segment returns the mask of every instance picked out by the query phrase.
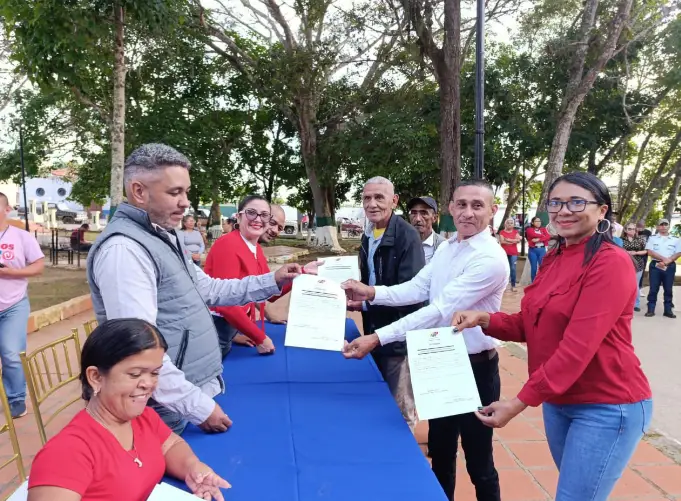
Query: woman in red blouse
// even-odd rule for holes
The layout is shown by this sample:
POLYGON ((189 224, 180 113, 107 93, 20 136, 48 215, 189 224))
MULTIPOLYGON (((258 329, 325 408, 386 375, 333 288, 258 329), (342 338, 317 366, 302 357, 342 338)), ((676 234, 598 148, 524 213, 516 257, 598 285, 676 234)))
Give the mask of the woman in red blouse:
MULTIPOLYGON (((258 195, 251 195, 244 198, 238 206, 235 230, 221 237, 213 244, 206 258, 205 271, 212 278, 226 279, 241 278, 252 275, 262 275, 270 272, 267 260, 258 241, 266 230, 271 218, 270 205, 265 198, 258 195)), ((259 353, 263 355, 274 353, 275 349, 273 342, 264 332, 265 309, 264 304, 251 303, 245 306, 217 307, 211 308, 222 351, 223 359, 229 352, 235 337, 240 333, 246 336, 248 344, 254 345, 259 353), (256 312, 258 310, 261 321, 260 327, 256 322, 256 312)), ((316 263, 310 263, 303 268, 304 273, 316 274, 316 263)), ((291 283, 282 290, 282 294, 269 300, 275 301, 290 291, 291 283)))
POLYGON ((87 338, 82 351, 80 376, 86 407, 75 416, 70 423, 39 451, 32 465, 29 480, 28 501, 145 501, 165 474, 183 480, 199 499, 225 501, 219 488, 230 488, 229 484, 198 459, 184 440, 170 430, 147 402, 156 388, 163 357, 167 347, 165 340, 154 326, 140 319, 118 319, 104 322, 87 338))
POLYGON ((531 267, 531 281, 534 282, 538 269, 541 265, 546 252, 546 247, 551 238, 551 236, 546 228, 541 226, 542 223, 540 218, 535 216, 531 222, 531 226, 527 228, 525 233, 528 244, 528 257, 531 267))
POLYGON ((504 230, 499 231, 499 238, 500 244, 506 253, 509 263, 511 288, 512 292, 516 292, 516 265, 518 257, 518 252, 517 245, 521 240, 522 238, 517 230, 515 230, 515 220, 512 218, 508 218, 505 222, 504 230))
POLYGON ((478 418, 490 427, 502 427, 527 407, 542 404, 546 434, 551 453, 560 473, 555 501, 606 501, 650 423, 652 412, 651 390, 632 346, 631 322, 637 291, 631 259, 627 253, 613 243, 610 230, 611 198, 604 183, 591 174, 579 172, 561 176, 551 185, 547 206, 551 221, 561 239, 558 247, 547 255, 536 281, 526 288, 519 313, 513 314, 467 311, 454 314, 453 323, 459 330, 481 325, 487 334, 501 340, 527 343, 529 379, 514 400, 495 402, 479 411, 478 418))

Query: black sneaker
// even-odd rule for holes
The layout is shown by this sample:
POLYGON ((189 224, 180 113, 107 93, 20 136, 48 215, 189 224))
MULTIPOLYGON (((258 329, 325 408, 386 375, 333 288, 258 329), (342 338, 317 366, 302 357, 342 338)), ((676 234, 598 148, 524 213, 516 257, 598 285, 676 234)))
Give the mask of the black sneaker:
POLYGON ((654 311, 650 310, 649 309, 645 315, 645 317, 651 317, 655 316, 655 315, 654 311))
POLYGON ((639 307, 635 307, 634 310, 636 312, 640 312, 641 310, 641 308, 639 307))
POLYGON ((676 316, 672 311, 668 311, 663 314, 664 317, 675 319, 676 317, 676 316))
POLYGON ((24 416, 27 414, 27 410, 26 405, 24 401, 19 401, 10 403, 10 412, 13 419, 16 419, 24 416))

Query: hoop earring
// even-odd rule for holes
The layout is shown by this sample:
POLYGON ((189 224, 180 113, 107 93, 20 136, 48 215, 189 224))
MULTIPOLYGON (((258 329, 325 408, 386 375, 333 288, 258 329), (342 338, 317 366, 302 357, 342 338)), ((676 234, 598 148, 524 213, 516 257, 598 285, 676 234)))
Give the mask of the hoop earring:
POLYGON ((596 231, 597 233, 601 234, 608 233, 606 232, 610 231, 611 225, 610 221, 607 219, 602 219, 604 220, 600 220, 597 226, 596 231), (605 230, 601 231, 599 231, 600 223, 604 221, 607 222, 607 227, 605 230))

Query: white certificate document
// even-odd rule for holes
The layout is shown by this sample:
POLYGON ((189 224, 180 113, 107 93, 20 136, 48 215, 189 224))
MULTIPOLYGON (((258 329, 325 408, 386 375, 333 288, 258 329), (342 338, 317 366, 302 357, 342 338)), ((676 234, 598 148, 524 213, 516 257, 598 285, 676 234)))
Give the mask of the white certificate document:
POLYGON ((463 336, 451 326, 406 332, 408 359, 415 402, 419 419, 424 420, 456 415, 477 411, 481 403, 463 336))
POLYGON ((294 279, 291 293, 289 313, 286 330, 285 346, 335 351, 343 351, 345 337, 346 301, 345 291, 341 288, 339 283, 319 276, 311 275, 300 275, 294 279))
POLYGON ((325 257, 319 259, 325 263, 318 267, 318 276, 330 279, 340 283, 350 279, 360 280, 359 262, 357 256, 343 256, 339 257, 325 257))
POLYGON ((192 494, 165 483, 160 483, 155 487, 147 501, 196 501, 198 498, 192 494))

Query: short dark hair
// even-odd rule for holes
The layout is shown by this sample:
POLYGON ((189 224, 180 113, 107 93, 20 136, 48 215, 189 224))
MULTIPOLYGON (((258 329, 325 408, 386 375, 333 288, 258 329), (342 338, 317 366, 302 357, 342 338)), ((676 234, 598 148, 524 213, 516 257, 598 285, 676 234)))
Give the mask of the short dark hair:
POLYGON ((187 215, 183 216, 181 223, 181 230, 186 230, 186 221, 190 218, 194 219, 196 222, 196 219, 193 214, 185 214, 187 215))
MULTIPOLYGON (((607 205, 608 208, 604 218, 608 223, 607 228, 601 232, 599 223, 595 232, 586 243, 583 265, 587 265, 598 251, 603 243, 603 242, 614 243, 612 236, 612 200, 608 189, 604 182, 594 175, 587 172, 573 172, 561 176, 554 180, 548 191, 549 197, 556 185, 562 182, 572 184, 580 187, 590 192, 594 197, 596 202, 601 205, 607 205)), ((560 237, 559 242, 560 247, 564 244, 564 239, 560 237)))
POLYGON ((125 359, 149 349, 160 348, 166 351, 168 347, 166 341, 155 326, 144 320, 133 318, 108 320, 99 325, 86 340, 82 350, 80 379, 82 387, 82 398, 89 402, 94 392, 87 379, 86 371, 88 367, 96 366, 100 373, 107 374, 116 365, 125 359))
POLYGON ((460 182, 452 192, 450 197, 453 202, 454 198, 454 195, 457 189, 468 186, 473 186, 485 188, 491 192, 494 198, 494 189, 490 183, 486 181, 479 179, 472 179, 470 180, 465 180, 460 182))
POLYGON ((7 196, 4 193, 0 192, 0 200, 4 200, 5 204, 5 205, 9 206, 9 200, 7 196))
POLYGON ((255 200, 260 200, 265 202, 269 205, 270 205, 269 201, 264 197, 260 195, 254 194, 244 197, 239 203, 237 209, 238 212, 240 212, 251 202, 255 200))
POLYGON ((135 175, 141 172, 150 172, 159 169, 174 166, 182 167, 188 170, 191 168, 191 164, 187 157, 172 147, 158 143, 149 143, 140 146, 133 151, 127 158, 124 165, 124 181, 126 185, 130 182, 135 175))

